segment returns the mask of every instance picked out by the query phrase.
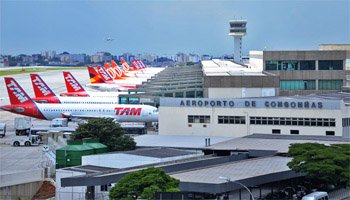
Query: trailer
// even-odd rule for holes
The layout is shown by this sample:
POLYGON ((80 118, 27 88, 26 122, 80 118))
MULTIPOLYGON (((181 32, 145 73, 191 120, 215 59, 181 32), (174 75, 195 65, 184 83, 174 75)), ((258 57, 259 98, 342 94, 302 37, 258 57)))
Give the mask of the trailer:
POLYGON ((6 124, 2 123, 0 125, 0 137, 3 138, 5 136, 6 132, 6 124))
POLYGON ((39 135, 30 135, 26 137, 17 137, 17 138, 12 140, 11 145, 16 147, 19 146, 35 146, 39 145, 41 140, 41 136, 39 135))
POLYGON ((17 117, 19 118, 15 118, 15 125, 14 127, 16 131, 16 135, 29 135, 30 130, 31 126, 31 118, 29 117, 17 117))

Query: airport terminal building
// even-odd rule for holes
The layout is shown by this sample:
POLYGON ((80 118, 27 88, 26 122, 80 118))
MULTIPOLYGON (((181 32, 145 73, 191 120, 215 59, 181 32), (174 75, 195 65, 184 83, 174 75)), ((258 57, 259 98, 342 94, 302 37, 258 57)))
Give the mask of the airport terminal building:
POLYGON ((209 136, 242 137, 256 133, 268 134, 297 135, 316 135, 341 136, 349 138, 350 134, 350 93, 332 93, 326 94, 295 96, 281 97, 262 97, 237 99, 215 98, 161 98, 159 110, 159 135, 176 135, 209 136))

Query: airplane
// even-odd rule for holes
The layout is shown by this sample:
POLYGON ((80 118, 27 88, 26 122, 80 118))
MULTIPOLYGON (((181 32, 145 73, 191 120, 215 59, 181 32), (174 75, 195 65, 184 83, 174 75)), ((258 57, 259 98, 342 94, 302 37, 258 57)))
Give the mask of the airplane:
POLYGON ((158 111, 156 107, 145 105, 136 105, 120 104, 116 105, 110 104, 102 104, 98 106, 91 104, 41 104, 34 102, 16 81, 10 77, 4 77, 10 101, 10 105, 1 106, 0 109, 6 111, 35 118, 46 120, 51 120, 57 118, 67 118, 70 120, 77 121, 82 119, 97 118, 112 118, 119 122, 154 122, 158 121, 158 111))
POLYGON ((118 104, 118 97, 107 97, 103 98, 87 97, 60 97, 55 95, 55 94, 49 87, 42 79, 38 74, 30 74, 35 95, 35 98, 32 98, 35 102, 42 103, 68 104, 66 103, 72 104, 118 104))
POLYGON ((70 72, 63 72, 63 74, 67 90, 67 93, 60 93, 60 96, 86 97, 94 97, 103 98, 107 97, 114 98, 118 98, 119 96, 119 94, 127 94, 127 92, 96 92, 86 91, 84 88, 76 79, 70 72))
MULTIPOLYGON (((129 79, 127 80, 115 80, 114 82, 124 88, 136 88, 136 85, 140 85, 143 80, 132 79, 137 81, 132 81, 130 82, 131 79, 129 79)), ((107 82, 112 81, 113 81, 113 79, 108 73, 102 66, 99 66, 97 67, 99 75, 101 76, 103 80, 107 82)))
MULTIPOLYGON (((117 84, 112 80, 110 81, 105 80, 99 75, 93 67, 88 67, 89 74, 91 83, 85 85, 88 87, 99 90, 104 91, 126 91, 129 89, 117 84)), ((131 87, 134 88, 136 88, 136 86, 131 87)))
POLYGON ((107 40, 105 41, 113 41, 114 39, 109 37, 105 39, 107 40))

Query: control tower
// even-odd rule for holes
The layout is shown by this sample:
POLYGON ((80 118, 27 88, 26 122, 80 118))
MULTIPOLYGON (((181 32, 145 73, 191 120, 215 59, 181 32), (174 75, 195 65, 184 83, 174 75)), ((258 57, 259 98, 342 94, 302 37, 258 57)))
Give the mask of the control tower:
POLYGON ((230 31, 229 36, 233 36, 234 38, 234 61, 238 63, 242 63, 242 37, 246 35, 247 35, 247 27, 246 29, 247 20, 231 20, 229 21, 230 25, 230 31))

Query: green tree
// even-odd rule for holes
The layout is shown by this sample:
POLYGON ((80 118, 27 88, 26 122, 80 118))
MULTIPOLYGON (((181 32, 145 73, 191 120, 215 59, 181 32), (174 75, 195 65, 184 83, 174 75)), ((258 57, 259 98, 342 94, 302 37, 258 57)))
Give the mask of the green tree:
POLYGON ((76 130, 72 135, 74 138, 74 136, 78 139, 94 137, 100 138, 100 142, 108 146, 111 151, 121 151, 132 150, 136 148, 136 142, 130 136, 124 135, 125 131, 120 125, 114 122, 114 119, 108 118, 97 118, 95 119, 88 119, 88 123, 80 124, 76 130))
POLYGON ((118 181, 118 183, 113 187, 111 189, 109 193, 109 199, 116 199, 133 200, 138 198, 147 199, 153 199, 156 192, 177 192, 181 191, 177 188, 180 182, 180 181, 176 179, 169 176, 163 169, 151 167, 149 168, 133 172, 130 173, 118 181))
POLYGON ((327 183, 338 184, 344 183, 349 185, 350 181, 350 144, 337 144, 327 145, 315 143, 305 143, 301 144, 290 144, 288 155, 294 159, 286 165, 296 172, 300 172, 305 173, 308 177, 319 181, 323 181, 327 183))

